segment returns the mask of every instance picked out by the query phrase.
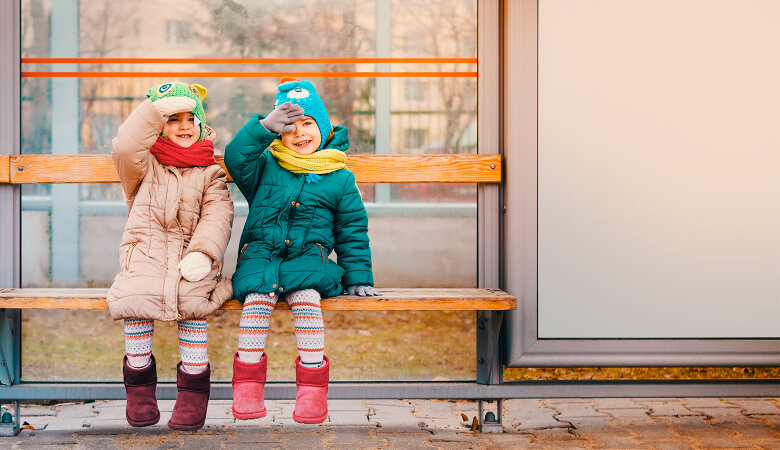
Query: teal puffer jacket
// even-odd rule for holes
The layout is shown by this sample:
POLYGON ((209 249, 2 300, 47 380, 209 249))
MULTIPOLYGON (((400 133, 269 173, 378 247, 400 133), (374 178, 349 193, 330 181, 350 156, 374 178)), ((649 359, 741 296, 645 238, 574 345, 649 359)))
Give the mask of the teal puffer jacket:
MULTIPOLYGON (((249 213, 241 236, 237 266, 233 279, 234 297, 243 302, 245 296, 251 292, 280 294, 303 289, 316 289, 324 298, 342 294, 342 286, 362 285, 373 286, 371 256, 367 231, 367 215, 353 175, 348 169, 342 169, 323 175, 318 182, 306 183, 304 174, 292 173, 281 167, 267 148, 278 136, 266 130, 259 121, 263 117, 256 115, 241 129, 226 147, 225 164, 234 181, 249 202, 249 213), (329 259, 329 254, 335 249, 338 263, 329 259)), ((345 151, 349 145, 347 128, 335 127, 332 137, 325 147, 345 151)))

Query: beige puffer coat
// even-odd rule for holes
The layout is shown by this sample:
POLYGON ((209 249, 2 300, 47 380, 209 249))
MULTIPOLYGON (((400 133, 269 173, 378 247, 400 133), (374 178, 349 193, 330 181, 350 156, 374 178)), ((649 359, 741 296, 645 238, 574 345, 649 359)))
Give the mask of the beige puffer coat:
MULTIPOLYGON (((213 313, 226 301, 232 297, 232 286, 229 278, 221 275, 224 255, 230 236, 233 217, 233 205, 226 183, 226 172, 218 165, 203 167, 180 168, 161 165, 149 150, 161 131, 166 119, 154 108, 149 100, 145 100, 120 127, 117 136, 112 143, 112 155, 126 198, 129 214, 120 246, 120 259, 121 271, 116 277, 106 297, 112 319, 143 318, 167 321, 202 318, 213 313), (210 256, 213 262, 211 272, 199 282, 190 282, 182 278, 177 267, 183 257, 191 251, 198 251, 210 256)), ((215 132, 208 127, 205 139, 215 140, 215 132)))

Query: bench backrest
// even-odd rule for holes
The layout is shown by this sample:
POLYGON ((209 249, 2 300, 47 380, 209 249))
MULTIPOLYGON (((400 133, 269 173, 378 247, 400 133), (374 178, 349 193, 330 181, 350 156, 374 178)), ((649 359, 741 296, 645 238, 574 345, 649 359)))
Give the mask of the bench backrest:
MULTIPOLYGON (((347 164, 359 183, 500 183, 502 175, 501 164, 501 155, 349 155, 347 164)), ((21 184, 73 183, 115 183, 119 181, 117 173, 109 155, 53 155, 0 155, 0 183, 21 184)), ((222 156, 217 156, 218 162, 224 167, 222 156)))

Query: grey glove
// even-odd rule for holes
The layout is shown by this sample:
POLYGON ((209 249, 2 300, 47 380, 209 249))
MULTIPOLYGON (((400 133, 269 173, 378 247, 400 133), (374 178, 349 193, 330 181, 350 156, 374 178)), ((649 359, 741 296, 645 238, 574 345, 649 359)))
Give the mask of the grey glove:
POLYGON ((349 295, 366 296, 382 296, 375 288, 370 286, 365 286, 357 285, 355 286, 351 286, 347 288, 347 292, 349 295))
POLYGON ((283 104, 278 106, 265 118, 260 120, 260 122, 267 131, 278 134, 295 131, 295 127, 293 124, 304 117, 304 110, 298 105, 294 105, 289 102, 283 104))

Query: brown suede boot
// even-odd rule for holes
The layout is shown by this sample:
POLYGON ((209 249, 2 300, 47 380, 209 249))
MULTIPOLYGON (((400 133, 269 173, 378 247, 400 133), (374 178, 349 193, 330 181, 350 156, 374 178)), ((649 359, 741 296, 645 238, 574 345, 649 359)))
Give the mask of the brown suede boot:
POLYGON ((133 367, 128 364, 127 355, 123 360, 123 372, 127 403, 126 406, 126 417, 127 421, 131 426, 138 427, 143 427, 157 424, 160 418, 160 414, 157 403, 156 394, 157 377, 155 357, 152 354, 150 364, 143 368, 137 368, 133 367))
POLYGON ((178 392, 172 416, 168 423, 168 427, 175 430, 192 431, 197 430, 203 427, 205 423, 207 409, 210 391, 210 365, 207 365, 206 370, 199 374, 189 374, 184 372, 181 361, 177 366, 177 386, 178 392))

